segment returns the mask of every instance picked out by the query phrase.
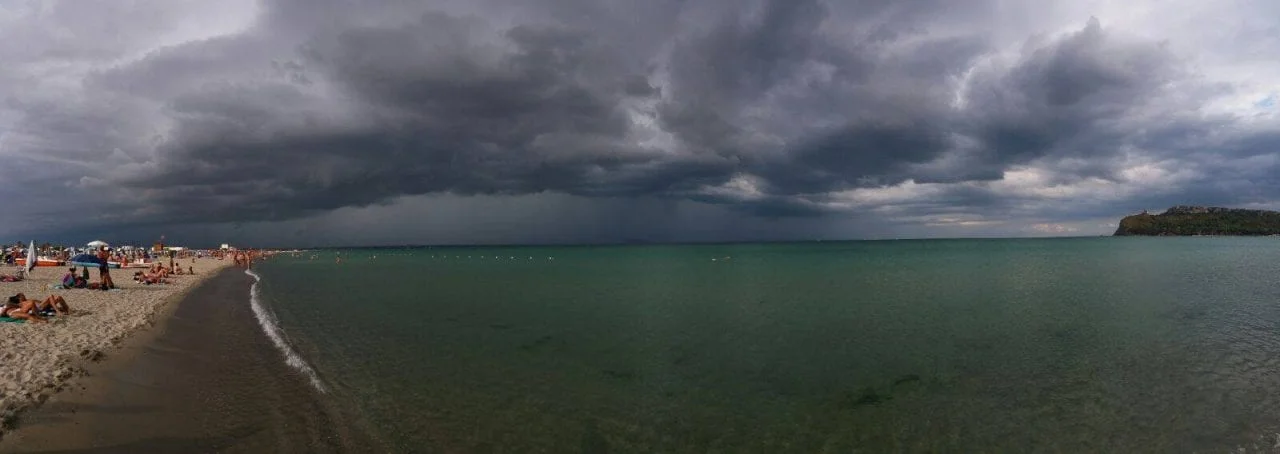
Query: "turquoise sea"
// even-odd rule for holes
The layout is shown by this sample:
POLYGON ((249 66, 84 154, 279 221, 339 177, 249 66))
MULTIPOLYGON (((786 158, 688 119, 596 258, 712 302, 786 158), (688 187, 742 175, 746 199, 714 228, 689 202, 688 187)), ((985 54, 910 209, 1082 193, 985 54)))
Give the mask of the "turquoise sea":
POLYGON ((567 247, 460 247, 318 250, 278 256, 257 266, 260 313, 299 369, 315 373, 317 391, 351 409, 392 451, 503 452, 823 452, 951 451, 1078 452, 1266 450, 1277 444, 1280 430, 1280 238, 1195 237, 874 241, 771 244, 567 247))

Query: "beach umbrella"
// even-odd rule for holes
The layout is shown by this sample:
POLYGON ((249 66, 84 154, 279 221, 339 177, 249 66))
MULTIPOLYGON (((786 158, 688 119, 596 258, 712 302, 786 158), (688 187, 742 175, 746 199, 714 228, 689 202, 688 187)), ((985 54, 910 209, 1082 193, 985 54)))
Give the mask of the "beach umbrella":
POLYGON ((95 240, 87 244, 88 247, 94 248, 98 248, 102 247, 109 246, 109 244, 103 241, 99 240, 95 240))
POLYGON ((70 259, 71 262, 92 263, 99 263, 98 257, 92 254, 78 254, 70 259))
POLYGON ((25 266, 25 272, 30 273, 36 265, 37 259, 35 248, 34 241, 31 241, 29 248, 27 252, 27 256, 25 266))
POLYGON ((73 266, 80 266, 97 268, 102 262, 97 256, 90 254, 79 254, 71 258, 69 264, 73 266))

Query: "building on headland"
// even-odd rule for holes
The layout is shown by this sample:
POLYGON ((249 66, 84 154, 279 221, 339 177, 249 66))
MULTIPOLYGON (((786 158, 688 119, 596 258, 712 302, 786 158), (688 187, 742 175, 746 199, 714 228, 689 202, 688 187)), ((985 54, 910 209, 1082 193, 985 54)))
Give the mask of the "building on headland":
POLYGON ((1193 214, 1228 213, 1234 211, 1245 211, 1243 210, 1221 207, 1192 206, 1190 205, 1177 205, 1166 210, 1164 214, 1183 214, 1181 215, 1193 214))

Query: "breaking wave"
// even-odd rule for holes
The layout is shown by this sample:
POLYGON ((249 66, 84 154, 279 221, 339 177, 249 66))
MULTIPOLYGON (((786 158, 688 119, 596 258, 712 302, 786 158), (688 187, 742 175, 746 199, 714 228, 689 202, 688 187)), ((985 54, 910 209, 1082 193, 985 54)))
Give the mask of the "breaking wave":
POLYGON ((288 342, 274 314, 261 302, 259 286, 260 276, 250 270, 244 272, 255 279, 250 291, 250 298, 251 308, 264 332, 278 349, 284 354, 286 363, 306 375, 313 386, 322 393, 327 393, 327 390, 312 367, 296 352, 288 342))

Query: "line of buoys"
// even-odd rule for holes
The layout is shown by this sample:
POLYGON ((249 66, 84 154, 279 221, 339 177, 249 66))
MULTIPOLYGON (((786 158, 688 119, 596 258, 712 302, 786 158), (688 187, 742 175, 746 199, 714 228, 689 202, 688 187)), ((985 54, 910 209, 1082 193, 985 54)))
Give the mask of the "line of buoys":
MULTIPOLYGON (((489 259, 488 255, 466 255, 468 256, 456 255, 452 256, 448 255, 438 255, 432 254, 427 257, 434 259, 489 259)), ((496 255, 491 257, 495 260, 517 260, 517 256, 510 256, 504 257, 496 255)), ((380 254, 384 256, 410 256, 414 254, 403 254, 394 253, 390 254, 380 254)), ((319 259, 319 255, 311 255, 307 258, 311 260, 319 259)), ((381 255, 371 255, 368 258, 369 260, 378 259, 381 255)), ((551 256, 547 256, 546 261, 554 261, 555 257, 551 256)), ((535 256, 527 256, 526 260, 534 260, 535 256)), ((334 258, 340 258, 340 252, 336 252, 334 258)))

